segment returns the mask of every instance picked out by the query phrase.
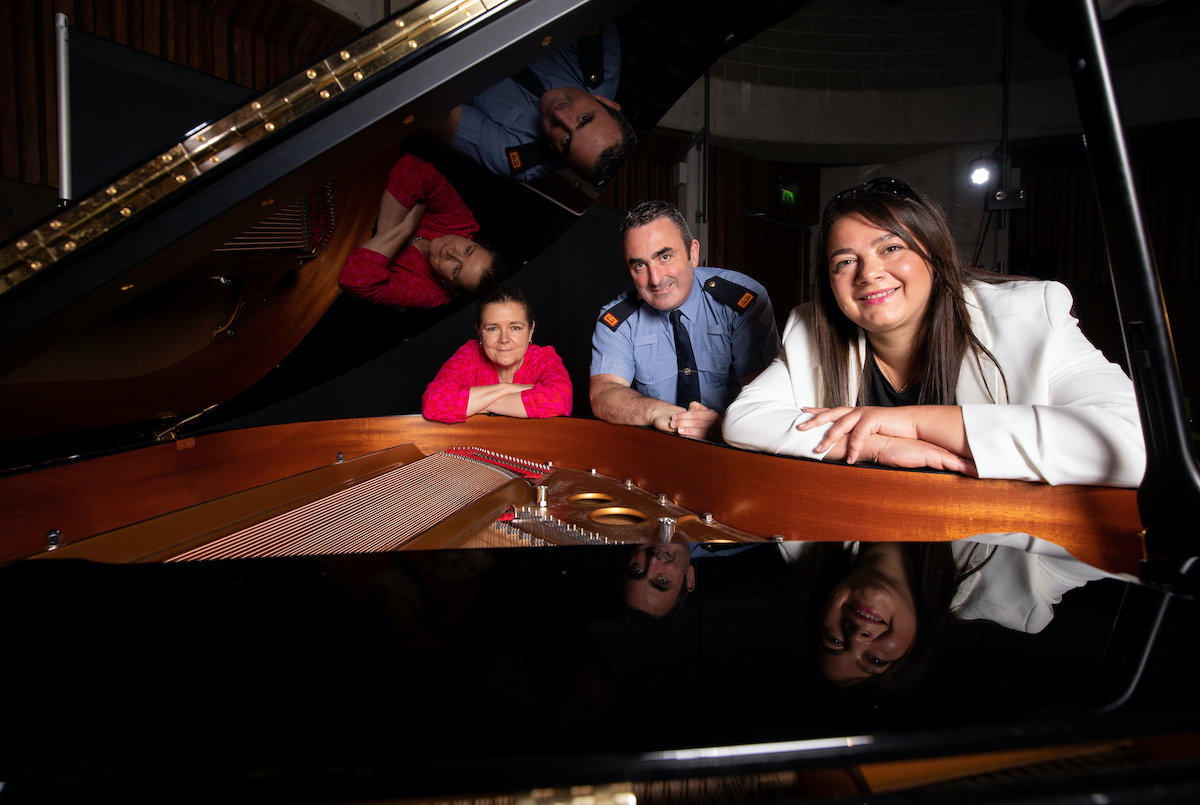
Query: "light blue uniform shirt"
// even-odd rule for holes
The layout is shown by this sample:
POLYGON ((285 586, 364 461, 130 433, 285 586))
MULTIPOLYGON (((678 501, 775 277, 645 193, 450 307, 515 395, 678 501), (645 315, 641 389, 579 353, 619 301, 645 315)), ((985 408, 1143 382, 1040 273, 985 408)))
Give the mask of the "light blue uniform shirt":
MULTIPOLYGON (((539 107, 539 98, 508 77, 461 106, 459 123, 451 145, 454 150, 499 175, 512 176, 506 153, 507 149, 544 139, 539 107)), ((534 63, 530 68, 538 77, 546 90, 567 86, 584 89, 593 94, 613 99, 619 84, 621 57, 620 43, 615 26, 609 23, 602 26, 604 80, 595 90, 587 89, 579 64, 577 42, 573 42, 534 63)), ((528 169, 517 177, 527 182, 545 175, 559 167, 557 161, 549 161, 528 169)))
MULTIPOLYGON (((742 388, 739 378, 764 370, 782 349, 768 295, 761 284, 738 272, 709 267, 696 267, 690 295, 679 309, 690 338, 700 375, 701 404, 723 413, 742 388), (702 282, 713 276, 719 276, 755 292, 758 298, 742 314, 703 291, 702 282)), ((690 401, 676 401, 678 367, 673 330, 668 311, 661 311, 643 302, 615 331, 597 320, 592 342, 591 375, 609 374, 631 381, 631 387, 642 395, 686 407, 690 401)), ((637 292, 632 287, 601 310, 601 316, 610 308, 637 292)))

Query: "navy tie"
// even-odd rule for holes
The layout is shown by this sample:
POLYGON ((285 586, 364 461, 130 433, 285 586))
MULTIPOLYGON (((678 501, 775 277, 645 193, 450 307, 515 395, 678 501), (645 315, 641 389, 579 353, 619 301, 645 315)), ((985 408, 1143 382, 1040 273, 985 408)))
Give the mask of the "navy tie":
POLYGON ((677 378, 676 404, 686 409, 691 401, 701 401, 699 377, 689 335, 681 320, 682 314, 678 309, 670 312, 670 320, 673 327, 679 372, 677 378))

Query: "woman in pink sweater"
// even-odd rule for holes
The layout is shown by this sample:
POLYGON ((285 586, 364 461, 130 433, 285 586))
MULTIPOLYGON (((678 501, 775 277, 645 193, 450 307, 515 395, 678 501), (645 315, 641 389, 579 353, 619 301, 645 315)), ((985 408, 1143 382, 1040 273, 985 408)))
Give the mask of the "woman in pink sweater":
POLYGON ((563 363, 552 347, 540 347, 531 343, 534 323, 529 303, 520 290, 500 286, 479 299, 475 307, 478 339, 467 342, 445 363, 423 395, 422 414, 429 420, 451 423, 460 422, 477 413, 490 413, 522 418, 544 418, 569 415, 572 407, 572 386, 563 363))
POLYGON ((480 227, 456 190, 432 165, 410 154, 406 154, 394 165, 382 197, 375 236, 350 253, 339 275, 339 285, 348 293, 376 303, 409 308, 432 308, 448 303, 455 295, 480 291, 496 272, 498 261, 493 251, 473 241, 480 227))

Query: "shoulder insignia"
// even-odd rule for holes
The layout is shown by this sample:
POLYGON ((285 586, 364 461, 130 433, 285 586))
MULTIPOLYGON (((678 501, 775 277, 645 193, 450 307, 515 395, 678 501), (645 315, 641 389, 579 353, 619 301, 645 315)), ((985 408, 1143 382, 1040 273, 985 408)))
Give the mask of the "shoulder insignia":
POLYGON ((546 147, 542 141, 536 141, 505 149, 505 155, 510 168, 510 174, 515 175, 541 164, 547 161, 546 147))
POLYGON ((741 316, 757 299, 758 294, 741 285, 718 276, 713 276, 704 281, 703 285, 704 291, 720 302, 733 309, 741 316))
POLYGON ((641 297, 633 294, 611 308, 600 316, 599 321, 615 332, 618 328, 642 303, 641 297))

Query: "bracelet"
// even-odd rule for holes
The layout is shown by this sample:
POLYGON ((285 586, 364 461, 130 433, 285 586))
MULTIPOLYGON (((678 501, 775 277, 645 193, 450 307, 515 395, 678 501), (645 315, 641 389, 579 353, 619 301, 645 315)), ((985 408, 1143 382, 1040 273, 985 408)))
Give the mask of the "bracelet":
POLYGON ((872 463, 878 463, 878 459, 881 454, 885 451, 894 437, 889 436, 883 447, 877 452, 876 456, 872 459, 872 463))

